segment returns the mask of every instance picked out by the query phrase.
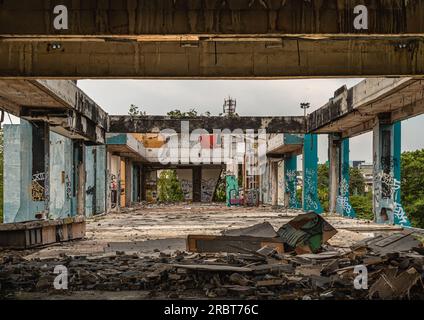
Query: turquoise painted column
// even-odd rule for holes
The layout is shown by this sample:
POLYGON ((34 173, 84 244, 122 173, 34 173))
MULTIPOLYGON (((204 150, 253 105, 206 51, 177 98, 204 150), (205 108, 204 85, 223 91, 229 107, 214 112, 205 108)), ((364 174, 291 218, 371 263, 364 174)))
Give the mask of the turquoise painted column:
POLYGON ((389 116, 381 115, 378 122, 373 131, 373 138, 374 180, 374 194, 373 205, 375 220, 378 223, 392 223, 410 228, 411 224, 406 214, 401 203, 401 122, 391 124, 389 116))
POLYGON ((288 207, 291 209, 300 209, 301 205, 297 199, 297 155, 292 155, 284 160, 284 172, 285 188, 285 192, 288 196, 288 207))
POLYGON ((393 152, 394 162, 394 167, 393 169, 395 186, 394 197, 395 204, 394 213, 394 224, 401 225, 407 227, 411 227, 411 223, 405 212, 403 207, 401 203, 401 122, 397 122, 393 125, 394 143, 394 148, 393 152))
POLYGON ((239 191, 238 180, 236 176, 234 175, 227 175, 226 178, 226 198, 227 206, 230 207, 234 204, 234 200, 239 200, 239 191))
POLYGON ((323 209, 320 203, 318 196, 318 142, 317 135, 310 134, 306 134, 304 138, 303 155, 303 197, 302 195, 303 209, 305 211, 313 211, 318 214, 323 213, 323 209))
POLYGON ((353 207, 351 206, 350 201, 349 184, 350 186, 350 166, 349 155, 350 151, 349 146, 349 139, 342 139, 340 146, 340 173, 338 189, 338 193, 336 211, 340 214, 347 217, 354 218, 356 217, 356 213, 353 207))
POLYGON ((96 193, 96 203, 95 214, 103 214, 106 210, 106 186, 107 166, 106 161, 107 163, 107 153, 105 145, 95 146, 96 154, 96 183, 95 181, 96 189, 95 187, 96 193))

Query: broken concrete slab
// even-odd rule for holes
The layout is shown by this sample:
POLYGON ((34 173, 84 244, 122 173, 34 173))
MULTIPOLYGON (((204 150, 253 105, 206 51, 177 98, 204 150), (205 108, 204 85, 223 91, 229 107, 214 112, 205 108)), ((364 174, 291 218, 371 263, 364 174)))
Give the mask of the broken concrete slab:
POLYGON ((222 235, 229 236, 243 236, 260 237, 264 238, 266 237, 273 238, 278 236, 278 235, 273 226, 268 222, 262 222, 264 223, 257 224, 249 227, 237 229, 226 230, 222 232, 222 235))
POLYGON ((216 252, 239 253, 244 253, 248 250, 257 252, 256 251, 266 246, 272 247, 279 253, 284 253, 284 244, 280 238, 259 237, 243 236, 219 236, 197 235, 189 235, 187 239, 187 251, 192 252, 216 252))
POLYGON ((395 233, 387 236, 380 235, 376 237, 370 239, 366 239, 357 243, 353 248, 358 249, 362 247, 365 247, 371 250, 376 254, 383 255, 395 252, 402 252, 411 251, 415 248, 418 248, 424 246, 421 242, 414 237, 414 231, 405 230, 404 231, 395 233))

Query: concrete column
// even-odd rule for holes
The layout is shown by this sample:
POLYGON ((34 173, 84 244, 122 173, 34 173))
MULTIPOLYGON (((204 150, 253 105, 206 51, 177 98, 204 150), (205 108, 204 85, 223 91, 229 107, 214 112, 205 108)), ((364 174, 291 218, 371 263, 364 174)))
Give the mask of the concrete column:
POLYGON ((50 193, 49 214, 52 219, 62 219, 76 215, 76 211, 72 212, 73 190, 73 163, 72 159, 73 147, 72 140, 53 132, 50 132, 50 163, 49 167, 50 179, 50 193))
POLYGON ((232 206, 240 197, 239 192, 239 187, 238 180, 236 176, 231 174, 232 175, 226 175, 226 203, 228 207, 232 206))
POLYGON ((274 161, 271 161, 270 166, 271 164, 271 172, 270 170, 271 176, 271 182, 272 202, 272 206, 277 206, 278 204, 278 162, 274 161))
POLYGON ((196 166, 198 167, 193 167, 192 179, 193 191, 193 202, 201 202, 202 198, 202 171, 200 166, 196 166))
POLYGON ((97 152, 95 146, 85 146, 85 157, 84 161, 85 165, 85 214, 88 218, 96 214, 97 192, 97 182, 96 184, 97 176, 97 152))
POLYGON ((390 114, 382 114, 378 116, 378 121, 373 131, 373 146, 374 178, 373 189, 374 193, 373 208, 376 223, 392 223, 404 226, 411 226, 410 222, 401 204, 401 133, 401 122, 393 124, 390 121, 390 114))
POLYGON ((279 207, 280 206, 284 206, 285 204, 284 200, 285 192, 284 187, 285 183, 284 178, 284 161, 280 161, 277 163, 278 179, 277 183, 278 189, 278 199, 277 199, 279 207))
POLYGON ((86 167, 85 145, 81 142, 77 142, 74 146, 74 164, 76 172, 76 195, 77 211, 77 215, 81 216, 85 215, 86 187, 86 167))
POLYGON ((349 144, 349 139, 341 139, 340 135, 334 135, 329 135, 329 140, 330 184, 329 188, 330 204, 330 212, 336 212, 344 216, 353 218, 357 216, 350 202, 349 185, 350 181, 349 144))
POLYGON ((146 201, 146 178, 147 174, 146 169, 143 165, 140 167, 141 183, 141 191, 140 189, 141 197, 141 201, 146 201))
POLYGON ((285 193, 284 202, 286 207, 293 209, 297 209, 301 208, 301 206, 297 199, 297 155, 289 155, 284 161, 284 171, 285 189, 285 193))
POLYGON ((329 165, 330 163, 329 172, 329 210, 331 213, 335 213, 337 209, 337 200, 339 193, 340 159, 340 143, 341 139, 340 135, 334 134, 329 134, 329 142, 328 146, 329 150, 329 165))
POLYGON ((305 211, 313 211, 319 214, 323 212, 323 209, 320 203, 318 196, 318 142, 317 135, 310 134, 306 134, 304 138, 303 155, 303 197, 302 195, 303 209, 305 211))
POLYGON ((108 177, 107 170, 107 159, 106 146, 102 145, 96 147, 96 155, 97 153, 96 160, 96 203, 95 214, 101 214, 106 211, 107 195, 107 175, 108 177))
POLYGON ((125 207, 131 207, 132 203, 132 185, 133 181, 132 176, 133 164, 131 160, 127 158, 125 161, 125 207))

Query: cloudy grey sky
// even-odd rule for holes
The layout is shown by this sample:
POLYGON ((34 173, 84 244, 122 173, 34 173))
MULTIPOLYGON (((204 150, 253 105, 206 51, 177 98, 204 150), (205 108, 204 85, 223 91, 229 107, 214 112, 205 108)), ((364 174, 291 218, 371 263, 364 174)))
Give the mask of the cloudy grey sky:
MULTIPOLYGON (((217 115, 222 112, 223 99, 229 95, 237 99, 237 110, 240 115, 255 115, 259 116, 276 115, 302 115, 303 111, 299 108, 300 102, 311 102, 311 112, 325 104, 338 88, 345 84, 350 87, 358 83, 361 79, 322 79, 318 80, 269 80, 265 81, 247 80, 241 81, 229 80, 225 81, 175 80, 87 80, 79 81, 78 85, 106 111, 111 114, 127 114, 130 105, 135 104, 150 115, 163 115, 176 108, 187 112, 192 107, 202 113, 208 111, 213 115, 217 115)), ((424 116, 420 116, 413 119, 403 122, 402 137, 402 151, 424 148, 424 139, 420 138, 417 132, 421 132, 424 125, 424 116)), ((351 160, 364 160, 371 163, 372 149, 372 135, 370 133, 351 139, 351 160)), ((319 154, 320 162, 325 162, 327 158, 327 135, 319 137, 319 154)))

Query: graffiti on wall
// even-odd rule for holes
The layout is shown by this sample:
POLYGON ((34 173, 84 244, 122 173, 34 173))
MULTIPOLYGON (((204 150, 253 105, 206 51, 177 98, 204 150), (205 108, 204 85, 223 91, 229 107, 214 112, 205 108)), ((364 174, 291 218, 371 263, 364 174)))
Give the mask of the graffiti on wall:
POLYGON ((251 189, 246 191, 246 205, 249 206, 256 206, 258 205, 259 195, 259 190, 255 189, 251 189))
POLYGON ((298 207, 296 190, 297 190, 297 174, 296 170, 286 170, 285 189, 287 194, 288 192, 289 196, 289 207, 292 208, 296 208, 298 207))
POLYGON ((317 197, 317 191, 316 180, 317 174, 316 170, 315 170, 308 168, 305 170, 304 181, 304 192, 305 210, 319 210, 320 207, 318 198, 317 197))
POLYGON ((218 179, 212 178, 208 179, 202 179, 201 184, 201 201, 204 202, 212 202, 214 194, 215 189, 218 181, 218 179))
POLYGON ((340 212, 344 215, 351 216, 353 213, 353 209, 350 203, 349 198, 349 184, 346 178, 342 177, 340 184, 340 193, 338 197, 337 198, 337 202, 338 210, 336 210, 340 212))
POLYGON ((65 179, 65 191, 66 199, 68 200, 72 198, 72 187, 71 180, 68 174, 66 174, 65 179))
POLYGON ((182 181, 181 179, 181 186, 184 198, 184 200, 188 201, 192 200, 192 196, 193 186, 192 181, 187 180, 183 179, 182 181))
POLYGON ((400 198, 401 182, 392 175, 384 172, 380 172, 374 179, 375 184, 374 197, 376 208, 380 208, 380 200, 393 200, 393 206, 391 209, 393 210, 394 218, 396 219, 395 223, 398 223, 404 225, 409 224, 409 221, 401 203, 400 202, 400 198))
POLYGON ((32 200, 35 201, 44 201, 45 199, 45 191, 46 191, 44 186, 45 182, 45 173, 43 172, 34 174, 33 173, 31 187, 32 200))

